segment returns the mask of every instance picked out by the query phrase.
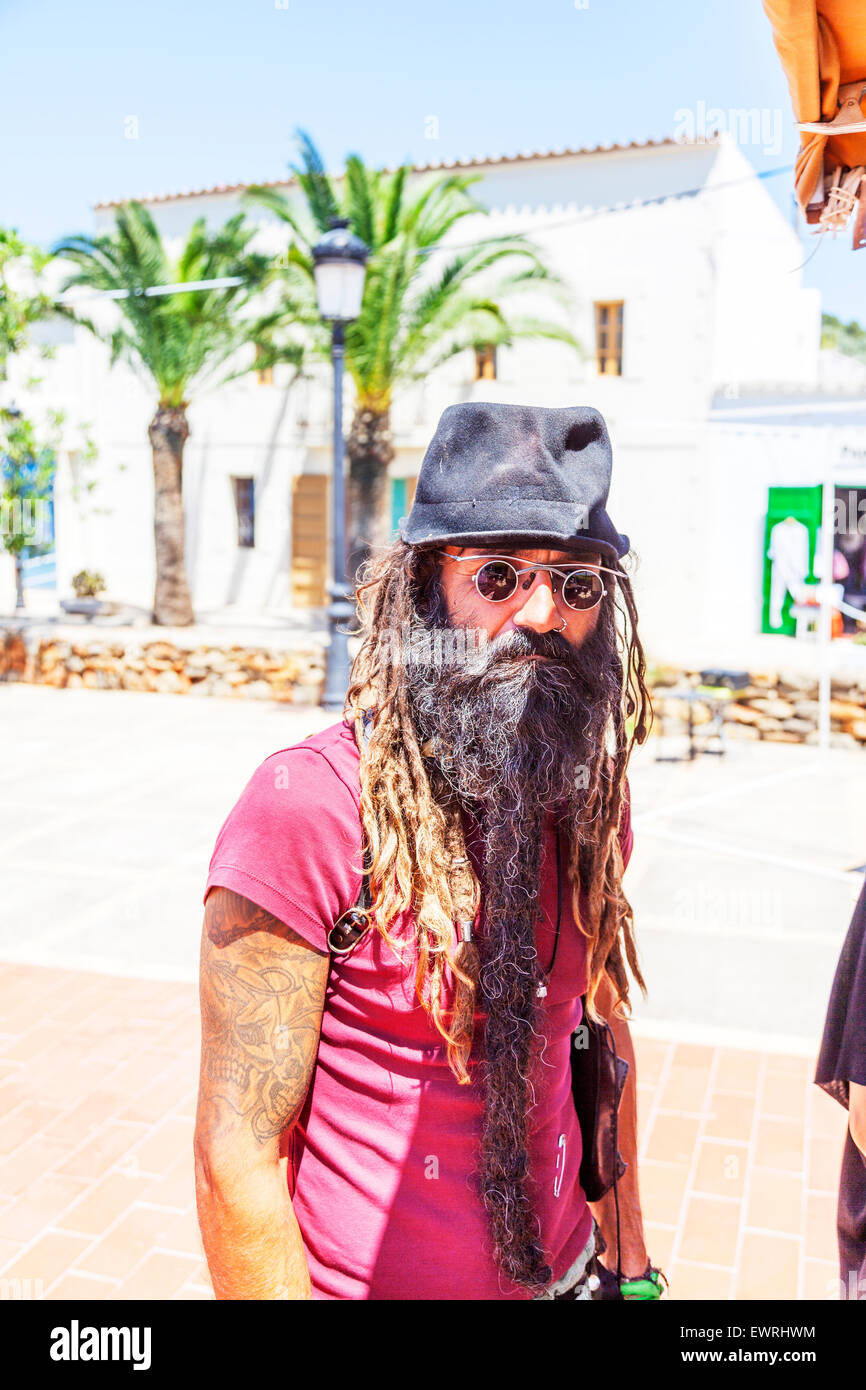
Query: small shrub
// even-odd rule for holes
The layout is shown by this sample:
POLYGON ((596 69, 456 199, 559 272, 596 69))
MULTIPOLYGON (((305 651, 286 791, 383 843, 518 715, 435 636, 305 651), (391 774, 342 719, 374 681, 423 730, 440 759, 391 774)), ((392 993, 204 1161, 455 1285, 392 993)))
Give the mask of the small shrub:
POLYGON ((106 589, 106 583, 103 576, 98 572, 87 570, 82 570, 73 577, 72 584, 76 597, 81 598, 95 597, 106 589))

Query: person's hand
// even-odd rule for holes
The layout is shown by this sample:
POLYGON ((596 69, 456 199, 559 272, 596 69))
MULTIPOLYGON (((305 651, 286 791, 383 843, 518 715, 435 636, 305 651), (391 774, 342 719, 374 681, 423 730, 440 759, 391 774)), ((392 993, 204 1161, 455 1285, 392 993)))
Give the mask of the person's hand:
POLYGON ((619 1281, 615 1272, 607 1268, 600 1259, 596 1259, 593 1271, 599 1280, 599 1287, 592 1297, 598 1301, 656 1301, 662 1298, 669 1286, 665 1274, 648 1261, 644 1274, 619 1281))

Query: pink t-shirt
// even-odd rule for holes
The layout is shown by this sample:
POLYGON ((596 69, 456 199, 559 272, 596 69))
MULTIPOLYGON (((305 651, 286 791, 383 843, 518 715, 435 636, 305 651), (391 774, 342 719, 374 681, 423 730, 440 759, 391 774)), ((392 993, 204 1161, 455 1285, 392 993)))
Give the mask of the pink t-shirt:
MULTIPOLYGON (((415 996, 413 963, 414 917, 406 912, 390 928, 405 953, 402 961, 373 929, 347 958, 332 961, 315 1072, 302 1116, 288 1139, 290 1188, 317 1299, 495 1300, 530 1296, 498 1273, 489 1248, 484 1209, 474 1187, 481 1099, 477 1083, 459 1087, 448 1066, 445 1047, 415 996)), ((351 723, 342 721, 266 759, 257 769, 219 832, 204 893, 217 884, 235 891, 267 910, 319 950, 327 951, 327 931, 356 900, 361 885, 362 831, 359 809, 359 754, 351 723)), ((546 999, 547 1040, 530 1119, 532 1194, 554 1279, 560 1278, 580 1254, 591 1232, 591 1215, 578 1179, 582 1143, 570 1091, 570 1037, 581 1018, 580 997, 586 986, 585 944, 574 920, 567 884, 559 945, 546 999)), ((537 951, 543 970, 553 954, 557 905, 555 834, 550 820, 545 841, 537 951)), ((620 833, 625 859, 632 840, 627 807, 620 833)), ((478 869, 477 849, 470 833, 467 849, 478 869)))

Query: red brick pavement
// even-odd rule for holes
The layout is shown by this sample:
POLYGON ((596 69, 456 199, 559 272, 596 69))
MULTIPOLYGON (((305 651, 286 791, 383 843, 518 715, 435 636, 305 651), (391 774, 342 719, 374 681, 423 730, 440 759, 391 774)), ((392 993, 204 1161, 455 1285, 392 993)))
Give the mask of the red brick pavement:
MULTIPOLYGON (((2 1290, 55 1299, 212 1299, 195 1216, 192 1139, 198 1064, 198 1003, 194 986, 16 965, 3 967, 0 1000, 0 1280, 2 1290)), ((811 1084, 813 1062, 797 1057, 637 1038, 642 1196, 651 1257, 666 1268, 674 1299, 829 1298, 836 1294, 835 1204, 845 1119, 842 1109, 811 1084)))

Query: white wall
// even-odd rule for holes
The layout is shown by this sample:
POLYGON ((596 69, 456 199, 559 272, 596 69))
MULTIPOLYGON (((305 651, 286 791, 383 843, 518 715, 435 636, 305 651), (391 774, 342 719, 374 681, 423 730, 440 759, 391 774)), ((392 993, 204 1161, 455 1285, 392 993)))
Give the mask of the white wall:
MULTIPOLYGON (((644 559, 636 581, 647 636, 719 622, 754 625, 754 589, 742 566, 719 606, 714 585, 731 544, 750 565, 759 496, 766 493, 766 457, 751 454, 751 476, 741 450, 732 471, 722 468, 716 446, 707 446, 703 422, 716 389, 786 382, 795 387, 817 380, 818 305, 795 271, 800 244, 741 154, 726 137, 720 142, 519 161, 485 167, 475 193, 491 211, 490 219, 464 219, 453 232, 455 245, 481 234, 529 233, 570 288, 571 305, 555 311, 588 349, 584 361, 558 343, 530 342, 499 353, 499 380, 475 383, 471 354, 463 354, 426 381, 400 391, 394 403, 395 476, 415 471, 443 408, 458 400, 501 400, 553 406, 592 404, 605 414, 615 446, 611 514, 644 559), (594 301, 625 300, 624 372, 622 378, 598 377, 594 357, 594 301), (636 207, 628 204, 698 188, 714 192, 636 207)), ((185 466, 189 574, 199 611, 234 603, 246 611, 285 607, 289 599, 291 486, 294 473, 330 467, 331 379, 326 367, 288 389, 290 369, 275 369, 275 386, 260 386, 253 376, 192 400, 185 466), (239 550, 230 478, 234 474, 256 478, 256 548, 239 550)), ((71 422, 91 421, 99 453, 94 504, 106 509, 104 516, 73 506, 65 463, 58 481, 58 560, 61 595, 83 565, 105 572, 111 597, 150 608, 153 589, 153 485, 147 426, 156 404, 152 390, 122 365, 108 371, 106 349, 78 329, 74 345, 62 344, 47 370, 45 396, 67 409, 71 422)), ((152 203, 149 209, 165 235, 181 241, 198 215, 219 226, 241 205, 236 193, 152 203)), ((275 251, 284 241, 282 228, 266 212, 248 212, 260 224, 259 243, 275 251)), ((525 297, 520 310, 553 316, 549 305, 525 297)), ((98 230, 113 226, 113 212, 97 213, 98 230)), ((347 381, 345 411, 350 420, 351 386, 347 381)))

